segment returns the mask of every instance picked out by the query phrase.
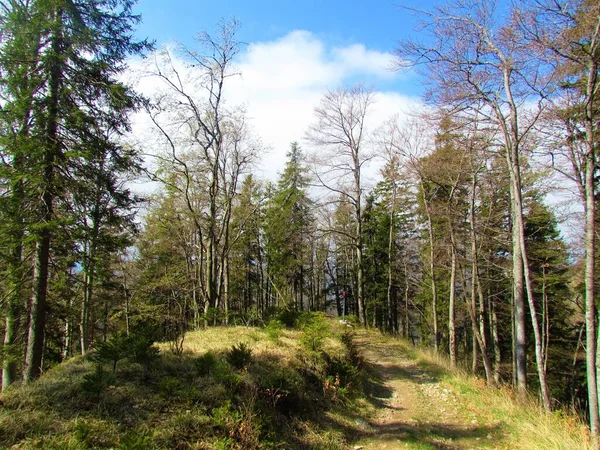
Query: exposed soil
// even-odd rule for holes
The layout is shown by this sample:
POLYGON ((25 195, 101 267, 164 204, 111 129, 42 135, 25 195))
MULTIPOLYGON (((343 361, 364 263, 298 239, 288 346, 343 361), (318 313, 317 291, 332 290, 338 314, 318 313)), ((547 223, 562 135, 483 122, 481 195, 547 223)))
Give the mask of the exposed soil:
POLYGON ((370 336, 368 340, 359 338, 358 343, 372 373, 374 380, 370 387, 370 396, 377 412, 374 418, 364 425, 364 436, 353 445, 355 449, 457 449, 504 448, 500 442, 502 433, 495 427, 479 423, 475 409, 464 406, 464 399, 448 385, 441 381, 439 377, 440 369, 434 366, 428 367, 424 363, 418 364, 409 358, 405 349, 399 344, 388 339, 379 341, 370 336))

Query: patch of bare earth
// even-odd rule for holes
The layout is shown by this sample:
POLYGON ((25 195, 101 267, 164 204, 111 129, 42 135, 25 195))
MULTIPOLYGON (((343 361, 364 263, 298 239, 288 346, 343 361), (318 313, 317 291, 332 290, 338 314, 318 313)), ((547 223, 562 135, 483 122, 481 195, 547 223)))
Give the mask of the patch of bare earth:
POLYGON ((498 440, 502 434, 496 427, 479 423, 475 409, 461 403, 460 395, 437 377, 435 368, 428 369, 410 359, 401 344, 388 339, 384 340, 373 339, 373 334, 366 338, 359 337, 358 342, 372 375, 372 381, 369 388, 370 399, 376 409, 376 414, 369 422, 364 424, 363 436, 353 445, 355 449, 457 449, 504 448, 498 440))

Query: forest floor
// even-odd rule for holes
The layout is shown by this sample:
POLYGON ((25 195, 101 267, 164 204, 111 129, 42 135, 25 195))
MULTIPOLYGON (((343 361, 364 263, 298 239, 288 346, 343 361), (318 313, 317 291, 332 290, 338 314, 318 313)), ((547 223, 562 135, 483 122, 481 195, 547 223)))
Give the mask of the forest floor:
POLYGON ((47 370, 34 384, 14 386, 0 394, 0 449, 80 450, 101 448, 127 450, 221 450, 276 449, 321 450, 442 449, 581 450, 590 448, 587 427, 577 416, 560 411, 545 413, 534 399, 518 400, 508 387, 489 388, 484 381, 458 369, 450 369, 446 360, 429 351, 411 346, 408 342, 372 330, 348 329, 346 325, 318 314, 303 315, 304 324, 290 330, 274 322, 263 328, 238 327, 214 327, 187 333, 182 353, 173 352, 171 343, 161 343, 154 359, 147 366, 125 357, 115 367, 90 355, 74 357, 47 370))
POLYGON ((456 371, 449 371, 445 361, 436 361, 434 356, 415 351, 407 343, 371 333, 357 332, 357 342, 373 381, 368 393, 374 407, 372 417, 363 424, 364 434, 353 444, 355 449, 420 449, 571 449, 587 447, 580 422, 564 421, 565 417, 543 413, 534 403, 520 404, 504 389, 488 389, 482 381, 456 371))

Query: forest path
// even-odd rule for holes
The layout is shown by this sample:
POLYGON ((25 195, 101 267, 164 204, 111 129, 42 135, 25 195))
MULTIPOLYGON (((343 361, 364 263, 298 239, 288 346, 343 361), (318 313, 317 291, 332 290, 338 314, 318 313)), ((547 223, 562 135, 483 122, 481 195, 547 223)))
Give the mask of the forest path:
POLYGON ((364 435, 350 448, 359 449, 420 449, 454 449, 507 448, 502 431, 497 425, 480 423, 484 416, 449 384, 442 380, 446 369, 431 363, 412 359, 406 345, 397 340, 358 332, 356 337, 358 345, 372 375, 372 380, 369 391, 370 399, 376 410, 373 418, 364 424, 364 435))

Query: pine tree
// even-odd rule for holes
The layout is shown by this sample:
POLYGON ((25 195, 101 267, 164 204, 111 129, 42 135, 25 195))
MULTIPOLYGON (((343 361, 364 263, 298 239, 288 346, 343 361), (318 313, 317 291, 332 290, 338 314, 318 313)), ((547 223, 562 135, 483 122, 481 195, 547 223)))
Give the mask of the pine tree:
POLYGON ((3 146, 6 159, 12 163, 7 184, 11 185, 11 197, 19 196, 30 205, 32 215, 26 226, 34 246, 32 292, 29 308, 30 314, 23 377, 26 382, 38 377, 42 369, 44 335, 46 326, 48 293, 53 237, 63 217, 59 217, 60 205, 70 200, 69 189, 75 184, 97 182, 96 176, 77 179, 98 155, 106 152, 115 160, 120 157, 122 149, 115 142, 115 136, 128 128, 127 114, 139 104, 139 100, 131 90, 116 79, 125 68, 124 61, 128 55, 137 54, 150 47, 146 41, 136 42, 132 37, 133 27, 140 18, 131 12, 133 0, 39 0, 25 3, 11 2, 5 6, 4 26, 11 31, 12 39, 3 42, 0 65, 3 73, 3 94, 9 114, 0 117, 3 131, 9 128, 17 132, 12 140, 19 145, 3 146), (23 180, 22 191, 18 188, 19 180, 23 180))
POLYGON ((311 255, 308 244, 313 218, 311 212, 312 203, 306 191, 308 184, 307 170, 303 160, 304 156, 298 144, 293 142, 287 155, 288 161, 267 207, 265 228, 266 240, 266 254, 270 273, 275 280, 282 285, 287 284, 292 287, 292 301, 294 306, 301 309, 304 307, 305 281, 305 270, 306 262, 311 255))

